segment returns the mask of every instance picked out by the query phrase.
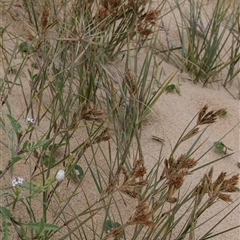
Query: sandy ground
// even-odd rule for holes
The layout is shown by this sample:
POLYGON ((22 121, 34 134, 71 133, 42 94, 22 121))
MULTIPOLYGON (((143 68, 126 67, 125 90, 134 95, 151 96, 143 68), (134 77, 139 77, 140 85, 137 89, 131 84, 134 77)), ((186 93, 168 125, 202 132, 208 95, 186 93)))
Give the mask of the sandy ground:
MULTIPOLYGON (((197 151, 195 157, 201 156, 202 154, 213 146, 214 142, 220 140, 226 133, 230 132, 222 141, 233 150, 235 154, 214 164, 214 176, 216 177, 220 172, 225 171, 229 174, 235 174, 239 172, 237 164, 240 160, 239 156, 240 152, 239 146, 240 140, 239 124, 240 114, 240 104, 238 99, 234 99, 228 92, 217 83, 207 87, 203 88, 201 84, 195 84, 188 80, 189 76, 185 73, 181 73, 172 65, 164 61, 161 66, 165 70, 166 77, 178 71, 174 83, 179 86, 181 94, 173 93, 163 94, 154 107, 144 123, 142 137, 143 152, 145 157, 145 163, 148 170, 156 163, 162 144, 152 139, 152 135, 160 137, 164 139, 163 156, 168 156, 172 147, 186 126, 197 112, 206 104, 212 109, 226 108, 228 113, 227 116, 220 119, 207 130, 202 140, 206 140, 204 146, 197 151)), ((15 115, 20 117, 20 121, 25 121, 21 115, 21 108, 24 104, 22 97, 18 93, 21 91, 14 90, 9 97, 12 109, 15 115)), ((223 222, 216 228, 216 232, 232 227, 240 223, 240 209, 238 208, 231 213, 227 220, 223 222)), ((210 222, 209 226, 215 223, 232 207, 222 201, 214 206, 199 220, 203 221, 209 218, 213 212, 218 212, 219 207, 226 207, 226 209, 210 222)), ((210 169, 210 165, 205 168, 200 170, 194 177, 190 176, 185 187, 187 188, 193 186, 198 183, 205 172, 210 169)), ((198 162, 200 166, 220 157, 221 153, 211 149, 205 157, 198 162)), ((227 239, 236 240, 240 239, 240 230, 237 229, 231 232, 228 232, 213 239, 218 239, 223 240, 227 239)), ((23 176, 28 174, 30 167, 22 167, 15 169, 15 173, 23 176)), ((190 144, 187 140, 176 153, 178 155, 187 152, 190 144)), ((1 169, 5 164, 5 158, 8 154, 5 149, 1 149, 1 169)), ((236 84, 229 89, 235 96, 238 94, 239 88, 236 80, 236 84)), ((1 187, 11 179, 9 175, 0 180, 1 187)), ((89 192, 93 199, 96 199, 95 190, 88 186, 89 192)), ((6 26, 8 23, 7 18, 1 18, 0 26, 6 26)), ((61 189, 65 191, 64 195, 67 195, 70 190, 65 185, 61 189)), ((206 232, 206 227, 198 229, 200 234, 206 232)), ((77 196, 72 204, 79 204, 80 200, 77 196)), ((4 63, 0 69, 0 78, 3 74, 4 63)), ((9 40, 9 48, 13 48, 13 44, 9 40)), ((233 194, 233 199, 237 201, 238 196, 233 194)), ((16 28, 12 26, 12 31, 16 33, 16 28)), ((172 35, 176 37, 176 32, 173 31, 172 35)), ((14 76, 9 75, 9 81, 14 76)), ((19 59, 14 59, 16 64, 19 59)), ((5 140, 2 135, 0 140, 5 140)), ((40 212, 40 209, 35 210, 40 212)), ((239 75, 237 77, 239 82, 239 75)))

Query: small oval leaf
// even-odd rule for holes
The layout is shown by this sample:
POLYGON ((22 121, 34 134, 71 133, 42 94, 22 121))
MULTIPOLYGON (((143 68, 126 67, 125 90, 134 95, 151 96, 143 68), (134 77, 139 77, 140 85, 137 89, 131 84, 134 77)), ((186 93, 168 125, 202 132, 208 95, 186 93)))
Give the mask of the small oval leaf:
POLYGON ((83 178, 84 174, 84 172, 82 168, 80 167, 82 166, 76 165, 75 168, 75 172, 78 178, 81 179, 83 178))

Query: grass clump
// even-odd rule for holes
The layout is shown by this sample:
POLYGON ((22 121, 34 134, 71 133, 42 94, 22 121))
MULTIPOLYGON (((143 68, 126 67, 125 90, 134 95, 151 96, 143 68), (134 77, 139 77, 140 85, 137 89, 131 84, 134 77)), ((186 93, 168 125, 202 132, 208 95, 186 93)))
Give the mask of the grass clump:
MULTIPOLYGON (((3 203, 0 208, 3 239, 19 238, 24 239, 139 239, 168 239, 172 236, 176 239, 193 238, 198 227, 198 219, 209 208, 221 200, 232 202, 230 193, 237 192, 238 174, 228 178, 223 171, 214 181, 212 169, 206 173, 196 186, 185 195, 181 196, 181 189, 187 177, 201 167, 196 168, 198 161, 205 156, 207 152, 197 161, 192 156, 202 135, 200 127, 211 124, 226 110, 209 111, 205 105, 198 114, 196 126, 191 129, 186 128, 178 140, 169 157, 164 160, 160 152, 158 162, 151 169, 147 169, 141 142, 143 123, 156 101, 167 91, 175 74, 162 81, 161 60, 156 53, 156 45, 159 34, 157 23, 165 0, 156 8, 152 8, 151 1, 61 1, 43 2, 23 0, 17 7, 13 1, 4 3, 4 13, 16 20, 23 22, 19 29, 24 33, 19 35, 13 33, 9 26, 5 27, 2 35, 1 50, 4 66, 1 88, 2 103, 0 125, 4 137, 1 141, 1 147, 4 152, 4 159, 0 174, 0 178, 3 183, 0 189, 0 198, 3 203), (176 157, 176 152, 181 143, 198 134, 198 138, 190 147, 188 152, 176 157), (179 213, 186 204, 189 209, 179 217, 179 213), (26 174, 21 177, 21 169, 26 174)), ((221 233, 212 233, 214 226, 199 239, 204 239, 221 233)), ((236 209, 235 204, 230 211, 236 209)))
POLYGON ((212 12, 210 10, 205 1, 198 1, 192 0, 187 2, 175 2, 175 6, 171 5, 173 15, 176 21, 178 34, 180 41, 180 46, 172 46, 171 40, 168 36, 168 49, 163 51, 178 67, 188 72, 195 83, 202 82, 204 86, 212 82, 217 81, 222 74, 224 74, 222 83, 224 87, 230 86, 239 73, 238 59, 239 61, 239 3, 236 1, 229 1, 223 0, 215 2, 212 12), (180 15, 180 22, 178 15, 180 15))

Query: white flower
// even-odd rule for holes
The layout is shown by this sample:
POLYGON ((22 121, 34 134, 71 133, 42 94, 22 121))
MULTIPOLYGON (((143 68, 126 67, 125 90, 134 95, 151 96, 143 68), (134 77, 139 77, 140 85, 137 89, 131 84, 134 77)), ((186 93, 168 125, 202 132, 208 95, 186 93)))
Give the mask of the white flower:
POLYGON ((75 174, 78 176, 80 174, 79 170, 75 169, 75 174))
POLYGON ((36 123, 35 119, 31 118, 28 117, 26 121, 31 124, 35 124, 36 123))
POLYGON ((56 176, 56 180, 59 182, 63 181, 65 177, 65 171, 62 169, 61 169, 57 172, 56 176))
POLYGON ((20 184, 21 185, 23 183, 24 179, 20 177, 13 177, 12 182, 12 186, 15 187, 15 186, 20 184))

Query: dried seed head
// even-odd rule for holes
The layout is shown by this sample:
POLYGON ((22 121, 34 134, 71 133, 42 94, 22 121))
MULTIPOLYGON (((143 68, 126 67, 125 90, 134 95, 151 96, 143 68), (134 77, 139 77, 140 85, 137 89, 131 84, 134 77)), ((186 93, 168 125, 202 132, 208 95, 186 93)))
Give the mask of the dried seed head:
POLYGON ((153 34, 153 31, 147 27, 146 23, 143 23, 142 21, 138 23, 137 26, 137 32, 140 34, 147 36, 151 34, 152 32, 153 34))
POLYGON ((110 130, 107 128, 103 130, 100 134, 101 135, 99 135, 93 140, 92 144, 99 143, 103 141, 108 141, 111 137, 108 131, 110 130))
POLYGON ((53 28, 59 21, 59 19, 55 19, 54 21, 49 24, 42 30, 42 34, 44 34, 49 30, 53 28))
POLYGON ((140 167, 137 169, 136 170, 134 173, 134 177, 137 178, 142 177, 146 174, 147 170, 145 166, 141 166, 143 167, 140 167))
POLYGON ((150 10, 150 11, 146 13, 146 15, 144 19, 145 22, 150 22, 151 24, 155 24, 155 23, 157 20, 160 14, 160 10, 150 10))
POLYGON ((134 160, 133 168, 129 173, 125 167, 122 167, 122 172, 124 176, 124 180, 122 184, 119 189, 122 192, 134 198, 140 198, 139 191, 142 187, 148 184, 149 183, 145 180, 137 181, 136 179, 140 177, 143 177, 146 172, 146 169, 144 165, 143 164, 143 160, 141 159, 137 160, 134 160))
POLYGON ((139 193, 134 190, 132 190, 122 187, 120 187, 120 191, 125 194, 133 198, 138 198, 139 200, 140 196, 139 193))
POLYGON ((129 220, 127 224, 130 225, 141 224, 145 225, 149 227, 155 225, 155 223, 154 222, 149 220, 151 217, 153 213, 152 209, 150 210, 149 211, 149 207, 147 203, 147 199, 143 199, 145 200, 139 200, 139 202, 137 206, 134 214, 129 220))
POLYGON ((235 174, 237 175, 233 175, 230 179, 224 180, 223 185, 224 186, 233 186, 238 184, 239 178, 239 174, 235 174))
POLYGON ((225 109, 221 109, 217 110, 215 114, 219 116, 224 115, 222 114, 226 113, 226 109, 227 111, 226 107, 225 109))
POLYGON ((169 160, 165 159, 165 166, 164 171, 165 175, 168 180, 167 185, 168 183, 167 201, 173 203, 177 201, 177 199, 172 197, 174 196, 173 195, 177 189, 179 189, 183 184, 185 176, 191 174, 190 172, 189 174, 189 169, 194 167, 195 165, 196 167, 197 162, 195 159, 191 158, 187 158, 186 154, 182 154, 176 161, 172 156, 168 159, 169 160))
POLYGON ((176 163, 174 165, 178 166, 176 167, 181 167, 183 162, 186 160, 186 154, 181 154, 178 158, 177 160, 171 160, 176 163))
POLYGON ((221 172, 217 178, 214 182, 214 186, 216 186, 222 184, 226 176, 226 172, 221 172))
POLYGON ((107 193, 111 192, 115 189, 118 179, 118 177, 114 177, 113 180, 112 178, 106 190, 107 193))
POLYGON ((111 10, 115 9, 115 8, 119 7, 122 2, 122 0, 102 0, 102 4, 106 9, 111 10))
POLYGON ((128 173, 125 167, 123 165, 122 168, 122 172, 124 176, 124 182, 126 182, 129 178, 128 173))
POLYGON ((83 103, 82 110, 81 109, 80 119, 83 119, 87 121, 92 121, 90 120, 95 121, 102 122, 104 119, 105 114, 106 116, 106 111, 102 109, 97 109, 94 107, 90 107, 89 103, 83 103))
POLYGON ((182 165, 182 166, 180 167, 189 169, 195 167, 197 165, 197 161, 195 159, 191 158, 190 158, 186 160, 185 160, 182 165))
POLYGON ((227 194, 223 194, 221 192, 218 196, 218 198, 226 202, 232 202, 232 201, 231 197, 227 194))
POLYGON ((184 181, 184 175, 182 174, 178 174, 180 175, 170 176, 168 183, 169 186, 174 186, 175 189, 177 189, 181 187, 184 181))
POLYGON ((128 87, 129 92, 130 94, 134 94, 136 90, 137 86, 136 84, 136 80, 134 74, 131 69, 126 69, 125 72, 125 80, 128 87))
POLYGON ((213 168, 212 166, 209 172, 208 172, 207 176, 211 181, 213 174, 213 168))
POLYGON ((222 186, 222 191, 225 192, 237 192, 239 190, 237 186, 233 185, 228 185, 226 186, 222 186))
POLYGON ((108 17, 111 13, 109 10, 101 5, 100 6, 98 10, 98 16, 97 14, 99 21, 100 21, 108 17))
POLYGON ((41 27, 43 31, 47 26, 49 17, 49 8, 47 7, 45 7, 42 13, 41 20, 41 27))
POLYGON ((204 190, 202 194, 208 193, 210 202, 212 202, 216 200, 217 199, 221 199, 227 202, 231 202, 232 200, 229 194, 224 194, 224 192, 237 192, 238 190, 237 186, 238 182, 239 176, 238 174, 233 176, 229 179, 225 180, 226 176, 226 172, 222 172, 218 175, 217 179, 213 182, 212 183, 213 168, 214 167, 212 167, 209 172, 209 173, 205 175, 200 186, 204 190))
POLYGON ((128 0, 128 1, 127 5, 135 9, 137 6, 139 8, 141 6, 144 8, 147 4, 149 1, 150 0, 137 0, 139 1, 132 0, 128 0))
POLYGON ((205 114, 208 108, 208 105, 205 105, 199 113, 198 118, 201 119, 205 114))
POLYGON ((113 238, 115 239, 119 236, 121 235, 123 228, 122 226, 115 228, 111 231, 108 233, 107 232, 106 238, 114 237, 113 238))
POLYGON ((135 178, 142 177, 146 174, 147 170, 145 166, 144 165, 143 159, 137 159, 139 160, 134 160, 133 167, 132 171, 131 172, 132 177, 135 178))
POLYGON ((195 128, 192 130, 184 136, 181 140, 181 142, 182 142, 194 136, 198 133, 199 133, 199 128, 195 128))
POLYGON ((216 111, 211 111, 207 112, 208 107, 206 104, 199 113, 198 116, 197 125, 201 125, 214 123, 216 121, 217 117, 221 115, 225 110, 226 112, 226 109, 220 109, 216 111))

